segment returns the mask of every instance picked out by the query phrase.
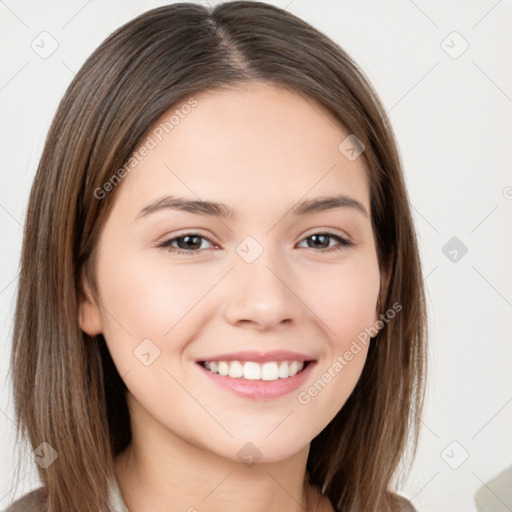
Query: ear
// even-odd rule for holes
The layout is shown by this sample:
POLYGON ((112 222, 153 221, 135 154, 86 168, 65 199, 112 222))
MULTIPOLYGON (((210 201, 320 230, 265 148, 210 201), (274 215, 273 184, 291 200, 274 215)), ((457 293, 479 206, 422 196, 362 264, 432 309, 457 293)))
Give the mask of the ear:
POLYGON ((81 285, 80 296, 80 300, 78 308, 78 319, 79 325, 82 331, 91 336, 92 336, 102 333, 103 330, 101 312, 99 307, 93 297, 89 283, 85 273, 84 267, 82 267, 80 278, 81 285))

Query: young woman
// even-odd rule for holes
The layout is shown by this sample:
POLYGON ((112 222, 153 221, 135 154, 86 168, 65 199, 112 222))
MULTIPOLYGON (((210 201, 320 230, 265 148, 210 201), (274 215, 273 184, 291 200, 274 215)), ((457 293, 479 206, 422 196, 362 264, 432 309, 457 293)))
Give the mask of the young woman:
POLYGON ((152 511, 381 511, 415 510, 395 492, 409 438, 412 456, 416 447, 425 380, 425 312, 420 261, 397 148, 385 111, 367 79, 342 49, 311 26, 284 10, 260 2, 229 2, 210 9, 192 3, 175 4, 151 10, 118 29, 89 58, 66 91, 50 130, 31 192, 25 228, 13 342, 12 372, 19 437, 28 437, 43 485, 14 503, 8 511, 152 511))

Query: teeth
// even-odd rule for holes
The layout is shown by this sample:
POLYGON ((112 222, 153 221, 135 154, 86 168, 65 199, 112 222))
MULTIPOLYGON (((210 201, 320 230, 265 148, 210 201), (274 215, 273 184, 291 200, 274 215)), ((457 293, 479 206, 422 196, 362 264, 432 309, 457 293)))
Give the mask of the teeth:
POLYGON ((244 374, 244 369, 241 363, 237 361, 234 361, 230 364, 229 369, 229 376, 233 378, 239 378, 243 376, 244 374))
POLYGON ((267 362, 269 363, 265 363, 262 365, 261 374, 261 379, 267 381, 277 380, 279 377, 279 373, 278 364, 275 362, 267 362))
POLYGON ((229 373, 229 367, 228 363, 223 361, 219 361, 218 366, 218 371, 219 375, 224 376, 228 375, 229 373))
POLYGON ((284 362, 279 365, 279 367, 278 374, 279 378, 286 378, 289 376, 288 369, 289 371, 289 366, 287 362, 284 362))
POLYGON ((305 362, 299 361, 266 362, 262 364, 255 362, 248 361, 244 363, 237 361, 206 361, 202 365, 210 371, 218 374, 222 376, 229 376, 233 378, 243 378, 249 380, 255 380, 272 381, 290 377, 295 375, 302 370, 305 362))
POLYGON ((243 375, 245 379, 252 380, 261 380, 261 367, 258 363, 254 362, 246 362, 243 366, 243 375))

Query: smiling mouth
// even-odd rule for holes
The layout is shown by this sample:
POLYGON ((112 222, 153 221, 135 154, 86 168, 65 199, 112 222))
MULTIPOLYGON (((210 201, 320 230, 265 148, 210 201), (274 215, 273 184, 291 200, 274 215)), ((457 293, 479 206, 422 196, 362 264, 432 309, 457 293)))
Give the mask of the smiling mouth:
POLYGON ((266 381, 275 381, 281 379, 287 379, 303 371, 313 361, 299 361, 295 360, 279 361, 270 361, 262 363, 251 361, 240 361, 235 360, 231 361, 197 361, 201 366, 212 373, 241 380, 266 381))

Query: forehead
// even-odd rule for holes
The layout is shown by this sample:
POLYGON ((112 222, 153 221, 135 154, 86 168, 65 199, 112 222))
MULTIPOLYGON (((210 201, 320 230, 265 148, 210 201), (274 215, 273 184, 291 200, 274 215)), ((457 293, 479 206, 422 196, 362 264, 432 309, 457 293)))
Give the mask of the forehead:
POLYGON ((239 88, 217 89, 194 95, 176 105, 162 116, 136 150, 139 154, 140 161, 123 181, 119 201, 127 207, 139 208, 148 201, 167 193, 222 201, 231 205, 237 210, 295 202, 302 198, 339 193, 354 195, 369 210, 369 196, 365 166, 362 157, 350 161, 340 149, 340 144, 350 135, 325 108, 306 95, 271 85, 259 84, 239 88), (143 151, 145 145, 151 149, 143 151))

